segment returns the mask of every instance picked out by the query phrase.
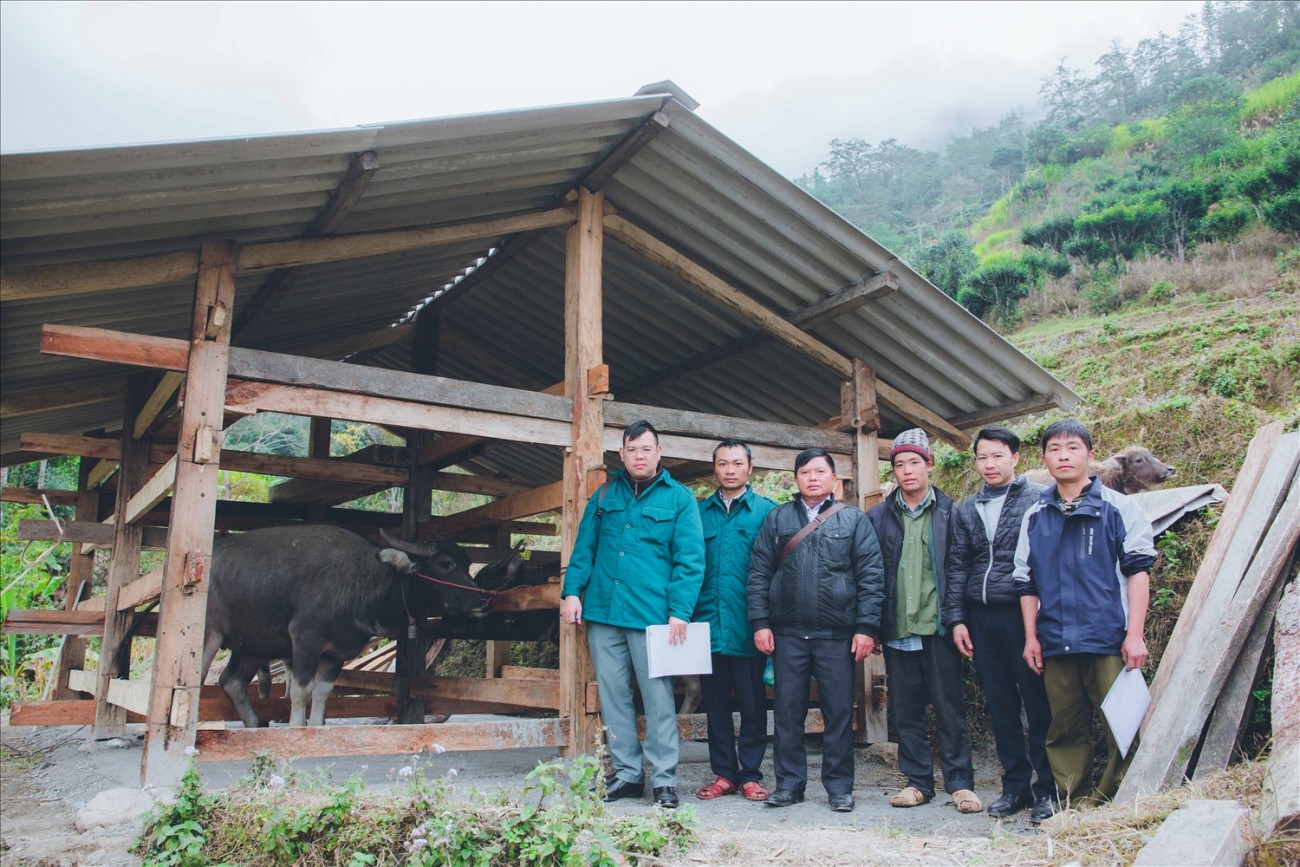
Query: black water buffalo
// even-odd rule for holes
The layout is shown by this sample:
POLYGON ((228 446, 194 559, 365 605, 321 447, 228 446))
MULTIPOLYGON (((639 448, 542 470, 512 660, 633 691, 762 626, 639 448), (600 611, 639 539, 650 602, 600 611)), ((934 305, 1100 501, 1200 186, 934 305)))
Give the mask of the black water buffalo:
POLYGON ((358 655, 371 636, 398 636, 414 616, 441 613, 460 615, 484 611, 488 601, 468 574, 469 559, 457 545, 437 539, 421 544, 405 543, 383 534, 387 546, 380 547, 341 527, 308 525, 267 528, 221 539, 214 544, 202 669, 204 678, 218 650, 227 646, 232 654, 219 680, 247 727, 262 725, 248 698, 248 684, 255 673, 274 659, 285 659, 291 703, 290 725, 323 725, 325 705, 344 662, 358 655), (310 721, 307 716, 308 697, 311 701, 310 721))

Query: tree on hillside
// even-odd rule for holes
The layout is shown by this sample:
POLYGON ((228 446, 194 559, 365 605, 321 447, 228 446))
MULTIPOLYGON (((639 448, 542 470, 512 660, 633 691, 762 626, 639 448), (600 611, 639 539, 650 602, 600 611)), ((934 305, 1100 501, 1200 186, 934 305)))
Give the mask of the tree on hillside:
POLYGON ((1039 92, 1041 98, 1047 109, 1047 121, 1067 131, 1073 131, 1079 129, 1087 119, 1086 105, 1088 100, 1089 82, 1082 74, 1082 69, 1072 69, 1066 66, 1066 58, 1062 57, 1053 73, 1042 80, 1039 92))
POLYGON ((979 263, 971 248, 970 241, 964 233, 959 231, 948 231, 936 240, 925 246, 915 256, 914 267, 935 285, 951 297, 957 297, 968 276, 975 270, 979 263))
POLYGON ((1167 119, 1167 138, 1163 148, 1164 153, 1175 161, 1184 162, 1227 145, 1237 138, 1238 119, 1243 103, 1240 85, 1220 75, 1207 75, 1194 78, 1180 85, 1170 98, 1176 107, 1167 119))

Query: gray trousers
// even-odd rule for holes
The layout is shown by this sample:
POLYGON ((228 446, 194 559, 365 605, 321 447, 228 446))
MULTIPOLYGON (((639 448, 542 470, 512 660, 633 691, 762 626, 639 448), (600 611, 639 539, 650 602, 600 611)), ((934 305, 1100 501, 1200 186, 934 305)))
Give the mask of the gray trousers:
POLYGON ((586 621, 588 645, 596 675, 609 755, 616 777, 630 783, 641 783, 644 779, 643 762, 648 761, 651 767, 651 787, 676 786, 676 769, 679 758, 679 738, 672 678, 649 678, 645 631, 586 621), (633 674, 638 685, 645 711, 646 731, 644 750, 637 737, 636 716, 632 683, 633 674))
POLYGON ((945 790, 950 794, 963 789, 972 789, 974 784, 970 742, 964 714, 961 656, 948 636, 930 635, 922 637, 923 647, 918 651, 902 651, 886 646, 884 651, 889 687, 889 701, 899 738, 898 763, 909 784, 929 797, 934 797, 934 769, 925 711, 927 705, 933 705, 936 720, 937 736, 945 790))

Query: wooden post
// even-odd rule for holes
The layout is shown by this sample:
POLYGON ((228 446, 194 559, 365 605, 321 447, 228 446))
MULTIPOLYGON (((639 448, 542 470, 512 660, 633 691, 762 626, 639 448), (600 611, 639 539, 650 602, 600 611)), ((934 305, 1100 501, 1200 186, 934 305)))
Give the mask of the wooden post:
POLYGON ((99 740, 125 735, 126 709, 108 702, 109 681, 129 677, 129 671, 119 671, 117 664, 119 647, 130 624, 131 612, 118 612, 118 596, 123 588, 138 579, 143 527, 126 523, 127 505, 130 499, 149 477, 148 437, 133 438, 134 421, 152 391, 151 374, 143 373, 131 377, 125 396, 120 470, 118 480, 113 550, 108 572, 105 596, 105 622, 96 677, 95 718, 92 737, 99 740))
MULTIPOLYGON (((425 699, 412 699, 411 690, 415 677, 425 672, 425 649, 424 618, 418 618, 396 640, 395 675, 395 692, 398 704, 398 724, 423 724, 427 705, 425 699)), ((432 469, 430 465, 412 464, 403 500, 403 539, 417 543, 421 525, 430 519, 432 508, 432 469)), ((416 332, 413 339, 411 365, 412 373, 432 375, 437 371, 439 317, 426 309, 416 318, 416 332)), ((409 429, 407 433, 407 445, 411 454, 416 454, 430 438, 425 430, 409 429)))
MULTIPOLYGON (((853 359, 853 376, 841 384, 841 420, 854 432, 852 503, 865 511, 881 501, 879 474, 878 432, 880 423, 874 370, 858 359, 853 359)), ((874 652, 856 668, 855 689, 857 704, 857 741, 874 743, 888 740, 886 704, 887 686, 883 654, 874 652)))
MULTIPOLYGON (((62 640, 56 665, 51 677, 53 688, 48 694, 55 700, 78 699, 82 695, 69 687, 68 678, 70 670, 83 669, 85 660, 86 638, 82 636, 65 635, 62 640)), ((80 544, 73 547, 64 603, 65 610, 74 610, 85 595, 89 597, 95 556, 93 551, 82 553, 80 544)), ((100 521, 100 492, 91 488, 88 482, 90 471, 96 462, 84 457, 79 460, 79 477, 75 521, 91 523, 100 521)))
MULTIPOLYGON (((602 363, 603 350, 602 319, 603 193, 594 193, 579 187, 577 223, 569 229, 566 238, 565 305, 565 395, 573 400, 573 442, 563 466, 562 565, 567 567, 583 511, 592 491, 590 471, 603 469, 603 397, 591 395, 588 372, 602 363)), ((567 758, 595 751, 598 722, 596 715, 587 709, 586 690, 594 674, 584 633, 577 625, 561 622, 559 652, 561 720, 568 720, 569 728, 564 754, 567 758)))
POLYGON ((234 242, 206 242, 201 246, 187 366, 187 384, 177 448, 177 466, 161 595, 156 655, 141 776, 145 784, 174 786, 185 771, 199 721, 200 669, 215 522, 220 449, 238 249, 234 242))
MULTIPOLYGON (((502 667, 510 664, 511 640, 487 640, 485 644, 486 669, 485 678, 501 678, 502 667)), ((497 524, 495 546, 501 549, 510 550, 512 537, 509 524, 497 524)))

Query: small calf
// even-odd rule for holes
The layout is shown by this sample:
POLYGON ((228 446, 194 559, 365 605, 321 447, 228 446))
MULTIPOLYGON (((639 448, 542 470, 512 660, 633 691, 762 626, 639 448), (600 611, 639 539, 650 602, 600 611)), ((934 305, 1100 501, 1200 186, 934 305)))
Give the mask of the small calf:
MULTIPOLYGON (((1090 474, 1098 477, 1104 485, 1125 494, 1136 494, 1167 481, 1176 474, 1176 467, 1161 462, 1147 447, 1134 445, 1125 448, 1101 462, 1093 461, 1090 466, 1090 474)), ((1035 468, 1024 473, 1029 480, 1049 486, 1055 483, 1045 468, 1035 468)))

